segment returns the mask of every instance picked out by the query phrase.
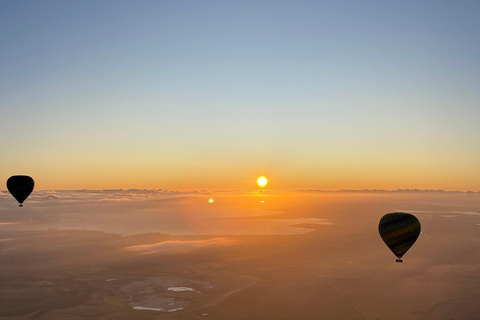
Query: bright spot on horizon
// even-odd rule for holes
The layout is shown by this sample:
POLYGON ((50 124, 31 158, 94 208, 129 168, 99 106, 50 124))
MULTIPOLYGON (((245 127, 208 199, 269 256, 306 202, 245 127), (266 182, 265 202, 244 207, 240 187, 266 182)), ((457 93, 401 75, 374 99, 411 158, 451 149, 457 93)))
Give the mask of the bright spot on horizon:
POLYGON ((214 201, 213 197, 212 199, 211 197, 208 201, 209 203, 213 203, 214 201))
POLYGON ((265 200, 261 200, 260 203, 265 203, 265 200))
POLYGON ((265 187, 267 185, 268 181, 266 177, 262 176, 257 179, 257 184, 261 187, 265 187))

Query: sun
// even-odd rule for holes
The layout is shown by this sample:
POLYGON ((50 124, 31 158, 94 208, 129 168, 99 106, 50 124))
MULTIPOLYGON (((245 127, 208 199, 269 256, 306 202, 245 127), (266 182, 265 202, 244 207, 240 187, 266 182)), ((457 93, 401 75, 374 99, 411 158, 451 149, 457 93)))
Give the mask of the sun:
POLYGON ((265 187, 267 185, 268 181, 266 177, 262 176, 257 179, 257 184, 261 187, 265 187))

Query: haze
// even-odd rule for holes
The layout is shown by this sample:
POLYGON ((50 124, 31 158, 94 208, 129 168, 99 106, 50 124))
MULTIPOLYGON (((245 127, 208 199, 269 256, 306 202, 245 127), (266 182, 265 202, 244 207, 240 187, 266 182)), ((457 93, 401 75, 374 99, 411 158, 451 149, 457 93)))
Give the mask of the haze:
POLYGON ((163 190, 84 191, 35 192, 24 208, 18 208, 6 191, 0 197, 0 258, 1 286, 0 317, 6 319, 155 319, 159 317, 171 319, 472 319, 480 312, 479 284, 480 198, 479 193, 402 191, 390 192, 341 192, 185 193, 177 194, 163 190), (404 264, 395 263, 395 257, 379 237, 377 226, 379 220, 386 212, 409 212, 417 216, 422 225, 422 232, 417 242, 404 257, 404 264))
POLYGON ((15 175, 31 175, 36 187, 21 208, 5 187, 0 189, 0 319, 136 319, 235 320, 386 319, 390 320, 477 319, 480 312, 480 129, 480 1, 260 1, 0 0, 0 183, 15 175), (386 213, 403 212, 415 215, 421 223, 421 235, 399 264, 378 233, 378 222, 386 213))

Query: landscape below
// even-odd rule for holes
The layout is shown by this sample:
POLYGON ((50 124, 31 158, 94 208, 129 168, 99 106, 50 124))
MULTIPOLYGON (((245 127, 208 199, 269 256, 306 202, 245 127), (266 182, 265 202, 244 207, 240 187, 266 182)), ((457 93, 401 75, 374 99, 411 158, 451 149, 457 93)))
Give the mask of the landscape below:
POLYGON ((0 199, 0 319, 7 319, 234 319, 471 319, 480 313, 480 196, 476 193, 420 192, 314 192, 208 193, 128 192, 118 191, 37 192, 20 208, 3 192, 0 199), (395 258, 378 234, 378 222, 385 213, 398 211, 414 214, 421 222, 422 234, 405 256, 403 263, 395 263, 395 258))

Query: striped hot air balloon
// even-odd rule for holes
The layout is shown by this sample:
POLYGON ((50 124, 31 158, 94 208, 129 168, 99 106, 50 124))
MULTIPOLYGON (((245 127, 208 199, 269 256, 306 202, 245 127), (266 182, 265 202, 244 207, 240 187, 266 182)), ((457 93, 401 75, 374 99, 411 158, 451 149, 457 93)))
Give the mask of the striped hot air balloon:
POLYGON ((380 235, 385 243, 398 258, 395 262, 403 262, 401 258, 411 247, 415 242, 420 234, 421 228, 419 220, 411 214, 399 212, 389 213, 383 216, 380 221, 378 226, 380 235))

